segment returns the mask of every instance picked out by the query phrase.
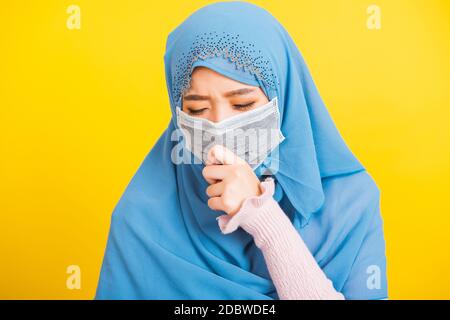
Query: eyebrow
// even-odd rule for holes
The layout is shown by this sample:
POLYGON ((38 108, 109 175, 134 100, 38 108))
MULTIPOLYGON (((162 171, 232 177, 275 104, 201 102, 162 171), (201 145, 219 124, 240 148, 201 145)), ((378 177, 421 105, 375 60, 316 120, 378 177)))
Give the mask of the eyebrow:
MULTIPOLYGON (((238 95, 243 95, 251 93, 255 91, 255 89, 249 88, 243 88, 239 89, 227 92, 223 95, 226 97, 230 97, 238 95)), ((209 100, 210 97, 208 96, 201 95, 195 94, 192 94, 184 96, 184 99, 187 101, 196 101, 209 100)))

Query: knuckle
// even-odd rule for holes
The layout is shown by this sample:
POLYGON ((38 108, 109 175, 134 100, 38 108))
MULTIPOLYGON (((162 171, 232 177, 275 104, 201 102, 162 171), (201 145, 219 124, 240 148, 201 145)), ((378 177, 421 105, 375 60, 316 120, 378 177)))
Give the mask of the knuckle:
POLYGON ((234 207, 234 202, 231 197, 227 196, 226 195, 223 199, 222 204, 223 202, 223 207, 225 210, 226 211, 232 210, 234 207))
POLYGON ((240 176, 239 171, 237 167, 233 167, 231 171, 230 169, 230 178, 235 179, 239 178, 240 176))
POLYGON ((209 171, 208 166, 205 166, 202 170, 202 175, 206 177, 207 175, 208 177, 208 173, 209 171))
POLYGON ((241 174, 247 171, 249 167, 249 166, 245 161, 244 163, 240 163, 238 164, 239 170, 238 170, 241 174))
POLYGON ((210 199, 208 199, 207 203, 210 208, 214 210, 214 201, 211 197, 210 199))
POLYGON ((236 192, 237 188, 237 187, 236 183, 232 181, 232 182, 227 183, 226 187, 225 191, 226 189, 227 198, 231 198, 229 197, 236 192))

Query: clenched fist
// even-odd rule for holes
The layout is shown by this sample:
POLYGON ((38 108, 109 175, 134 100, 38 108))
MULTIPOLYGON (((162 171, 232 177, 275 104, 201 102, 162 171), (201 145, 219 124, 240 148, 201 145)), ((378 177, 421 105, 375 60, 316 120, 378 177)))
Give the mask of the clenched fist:
POLYGON ((210 185, 206 190, 207 195, 209 196, 208 205, 211 209, 224 211, 231 216, 238 212, 244 200, 249 197, 254 196, 259 196, 262 192, 260 188, 260 182, 250 166, 246 161, 240 158, 228 149, 221 145, 215 145, 209 151, 207 156, 206 165, 202 172, 204 177, 210 185))

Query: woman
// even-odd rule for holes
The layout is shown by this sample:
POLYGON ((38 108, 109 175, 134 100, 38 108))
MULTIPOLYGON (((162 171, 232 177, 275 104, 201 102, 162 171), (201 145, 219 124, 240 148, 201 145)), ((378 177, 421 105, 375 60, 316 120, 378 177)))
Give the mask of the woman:
POLYGON ((172 113, 172 118, 168 127, 140 166, 113 212, 110 231, 96 296, 100 299, 387 299, 385 247, 379 203, 380 192, 369 174, 347 147, 326 110, 302 57, 286 30, 264 9, 245 2, 220 2, 203 7, 192 14, 168 36, 165 55, 166 77, 172 113), (258 148, 248 139, 241 139, 242 133, 256 132, 258 148), (226 133, 232 136, 234 144, 225 143, 226 133))

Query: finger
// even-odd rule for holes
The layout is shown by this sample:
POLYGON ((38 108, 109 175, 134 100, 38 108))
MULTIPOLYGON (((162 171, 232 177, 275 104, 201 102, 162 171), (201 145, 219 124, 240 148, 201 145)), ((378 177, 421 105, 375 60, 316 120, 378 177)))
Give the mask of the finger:
POLYGON ((217 197, 221 196, 224 191, 225 187, 225 183, 223 182, 224 181, 213 184, 211 184, 206 190, 207 195, 210 197, 217 197))
POLYGON ((220 182, 220 180, 212 179, 205 177, 204 176, 205 180, 209 183, 208 184, 212 185, 210 184, 215 184, 219 182, 220 182))
POLYGON ((202 174, 207 181, 209 180, 212 181, 223 180, 227 175, 229 170, 229 166, 227 165, 208 165, 203 168, 202 173, 202 174))
POLYGON ((218 163, 231 165, 234 164, 239 164, 244 162, 244 160, 239 157, 232 152, 232 151, 225 147, 221 145, 214 145, 208 152, 207 156, 208 162, 213 163, 218 163))
POLYGON ((214 147, 214 146, 210 148, 207 153, 205 163, 207 165, 212 165, 223 164, 218 161, 214 156, 213 158, 212 151, 211 151, 214 147))
POLYGON ((207 170, 205 169, 209 166, 205 166, 202 171, 202 174, 204 178, 210 185, 215 184, 219 182, 221 181, 213 178, 211 178, 209 176, 209 169, 207 170))
POLYGON ((215 145, 209 149, 207 153, 205 164, 208 165, 212 165, 221 164, 213 155, 213 149, 217 146, 215 145))
POLYGON ((210 209, 211 208, 213 210, 222 210, 223 212, 222 207, 223 209, 222 198, 220 197, 213 197, 209 199, 207 203, 210 209))

